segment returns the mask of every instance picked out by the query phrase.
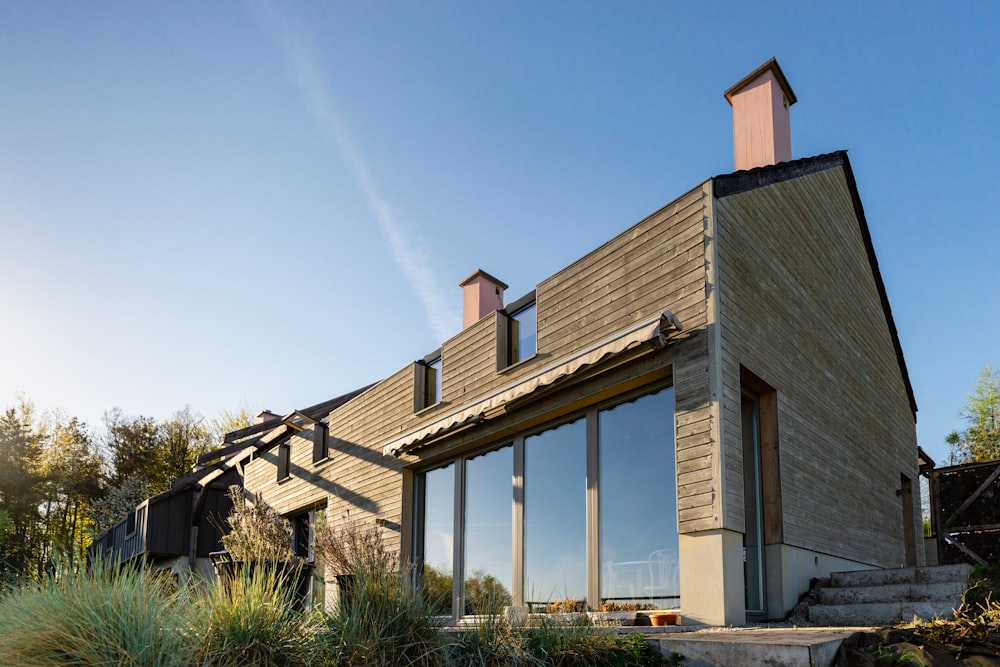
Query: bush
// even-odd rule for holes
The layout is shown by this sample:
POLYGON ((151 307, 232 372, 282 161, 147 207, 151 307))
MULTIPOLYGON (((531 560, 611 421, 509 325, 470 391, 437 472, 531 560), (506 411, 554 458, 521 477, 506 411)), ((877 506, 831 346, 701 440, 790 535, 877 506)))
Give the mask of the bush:
POLYGON ((127 568, 115 573, 99 564, 89 573, 62 573, 24 584, 0 600, 0 660, 4 664, 25 666, 72 665, 83 667, 104 667, 108 665, 143 667, 171 667, 191 664, 193 645, 187 631, 187 607, 179 597, 172 580, 138 568, 127 568))
POLYGON ((297 573, 296 568, 274 563, 257 563, 252 566, 238 567, 232 577, 219 578, 206 597, 195 602, 195 617, 198 630, 198 656, 202 665, 224 667, 276 667, 314 664, 318 659, 318 648, 313 636, 321 625, 317 614, 297 610, 294 600, 294 589, 297 573))
POLYGON ((436 610, 412 586, 412 567, 403 565, 396 554, 387 549, 377 528, 363 530, 352 524, 339 532, 327 534, 328 544, 336 544, 337 571, 351 573, 350 588, 342 592, 341 602, 327 620, 327 627, 321 638, 328 651, 330 664, 342 667, 393 665, 439 665, 443 656, 439 626, 435 619, 436 610))

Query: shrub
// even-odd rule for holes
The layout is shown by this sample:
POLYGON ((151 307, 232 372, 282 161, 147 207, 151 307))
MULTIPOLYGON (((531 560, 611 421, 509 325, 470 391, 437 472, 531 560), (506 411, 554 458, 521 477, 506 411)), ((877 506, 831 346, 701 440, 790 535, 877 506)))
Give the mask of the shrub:
POLYGON ((642 667, 666 664, 666 660, 658 650, 646 643, 641 634, 620 635, 603 632, 594 628, 584 619, 577 623, 566 626, 544 622, 538 627, 530 629, 527 634, 527 645, 533 656, 543 664, 564 667, 594 667, 615 666, 642 667))
POLYGON ((195 617, 199 637, 198 656, 202 665, 224 667, 275 667, 312 664, 317 660, 318 651, 314 636, 321 624, 317 615, 299 610, 293 603, 297 568, 278 563, 261 562, 237 568, 232 577, 221 578, 214 583, 207 596, 197 601, 195 617))
POLYGON ((237 485, 229 486, 229 496, 233 503, 233 507, 226 521, 228 528, 224 526, 220 527, 223 534, 221 539, 223 546, 233 560, 240 562, 291 562, 296 559, 291 549, 291 525, 270 507, 262 502, 255 502, 252 496, 248 499, 241 487, 237 485))
POLYGON ((326 535, 328 542, 336 541, 339 562, 331 561, 335 569, 352 574, 351 585, 339 604, 327 620, 327 627, 321 638, 327 649, 332 664, 344 667, 388 665, 439 665, 443 655, 438 624, 435 620, 435 609, 416 592, 411 582, 412 567, 402 564, 395 553, 387 549, 377 528, 362 530, 354 523, 337 532, 326 535))
POLYGON ((133 667, 168 667, 189 665, 194 649, 193 641, 187 632, 187 605, 179 598, 172 580, 132 566, 115 572, 97 563, 91 572, 75 573, 65 572, 22 585, 0 600, 0 660, 5 664, 26 666, 73 665, 84 667, 114 665, 133 667))

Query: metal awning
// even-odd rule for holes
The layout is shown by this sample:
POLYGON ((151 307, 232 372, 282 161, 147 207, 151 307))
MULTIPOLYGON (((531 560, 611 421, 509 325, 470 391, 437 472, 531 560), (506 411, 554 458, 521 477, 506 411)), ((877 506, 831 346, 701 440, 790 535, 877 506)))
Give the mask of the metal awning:
POLYGON ((658 348, 667 345, 667 332, 681 330, 682 326, 673 313, 667 311, 662 314, 631 326, 582 350, 548 365, 525 378, 521 378, 495 391, 474 403, 457 408, 418 428, 392 440, 383 447, 383 454, 396 456, 413 450, 431 438, 445 434, 458 428, 487 418, 487 414, 516 400, 610 357, 650 341, 658 348))

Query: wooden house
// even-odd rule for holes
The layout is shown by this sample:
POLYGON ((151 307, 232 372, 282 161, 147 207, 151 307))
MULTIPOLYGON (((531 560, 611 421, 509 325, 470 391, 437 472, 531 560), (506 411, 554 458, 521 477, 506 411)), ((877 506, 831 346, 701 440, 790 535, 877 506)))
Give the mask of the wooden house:
POLYGON ((274 422, 243 469, 245 487, 290 519, 377 525, 387 541, 420 566, 425 582, 443 592, 446 610, 456 618, 476 613, 488 587, 512 604, 538 608, 553 599, 584 600, 591 609, 613 601, 679 609, 687 623, 734 624, 786 615, 814 578, 835 571, 922 563, 914 397, 850 162, 845 151, 792 160, 787 110, 796 97, 773 59, 726 92, 733 109, 737 172, 707 179, 505 306, 503 282, 479 270, 463 283, 467 325, 433 352, 367 389, 349 395, 321 414, 295 412, 274 422))
POLYGON ((140 560, 156 569, 173 572, 179 582, 194 574, 204 578, 215 576, 209 554, 221 550, 221 533, 233 504, 227 494, 230 485, 240 486, 243 480, 237 467, 220 463, 199 469, 174 481, 170 489, 147 499, 96 537, 89 548, 89 560, 101 559, 115 567, 140 560))

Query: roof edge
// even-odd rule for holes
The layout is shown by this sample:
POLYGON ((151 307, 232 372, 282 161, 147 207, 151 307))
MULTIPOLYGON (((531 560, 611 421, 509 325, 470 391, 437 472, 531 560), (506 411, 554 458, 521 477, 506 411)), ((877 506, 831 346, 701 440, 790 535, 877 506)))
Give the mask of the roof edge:
POLYGON ((774 184, 841 166, 847 161, 847 152, 842 150, 834 152, 789 161, 716 176, 712 178, 714 198, 718 199, 761 187, 774 184))
POLYGON ((854 211, 862 236, 865 249, 884 314, 910 406, 915 420, 918 409, 898 333, 875 252, 869 228, 853 171, 845 149, 825 154, 718 176, 712 179, 713 197, 718 199, 820 172, 839 166, 843 168, 854 211))

